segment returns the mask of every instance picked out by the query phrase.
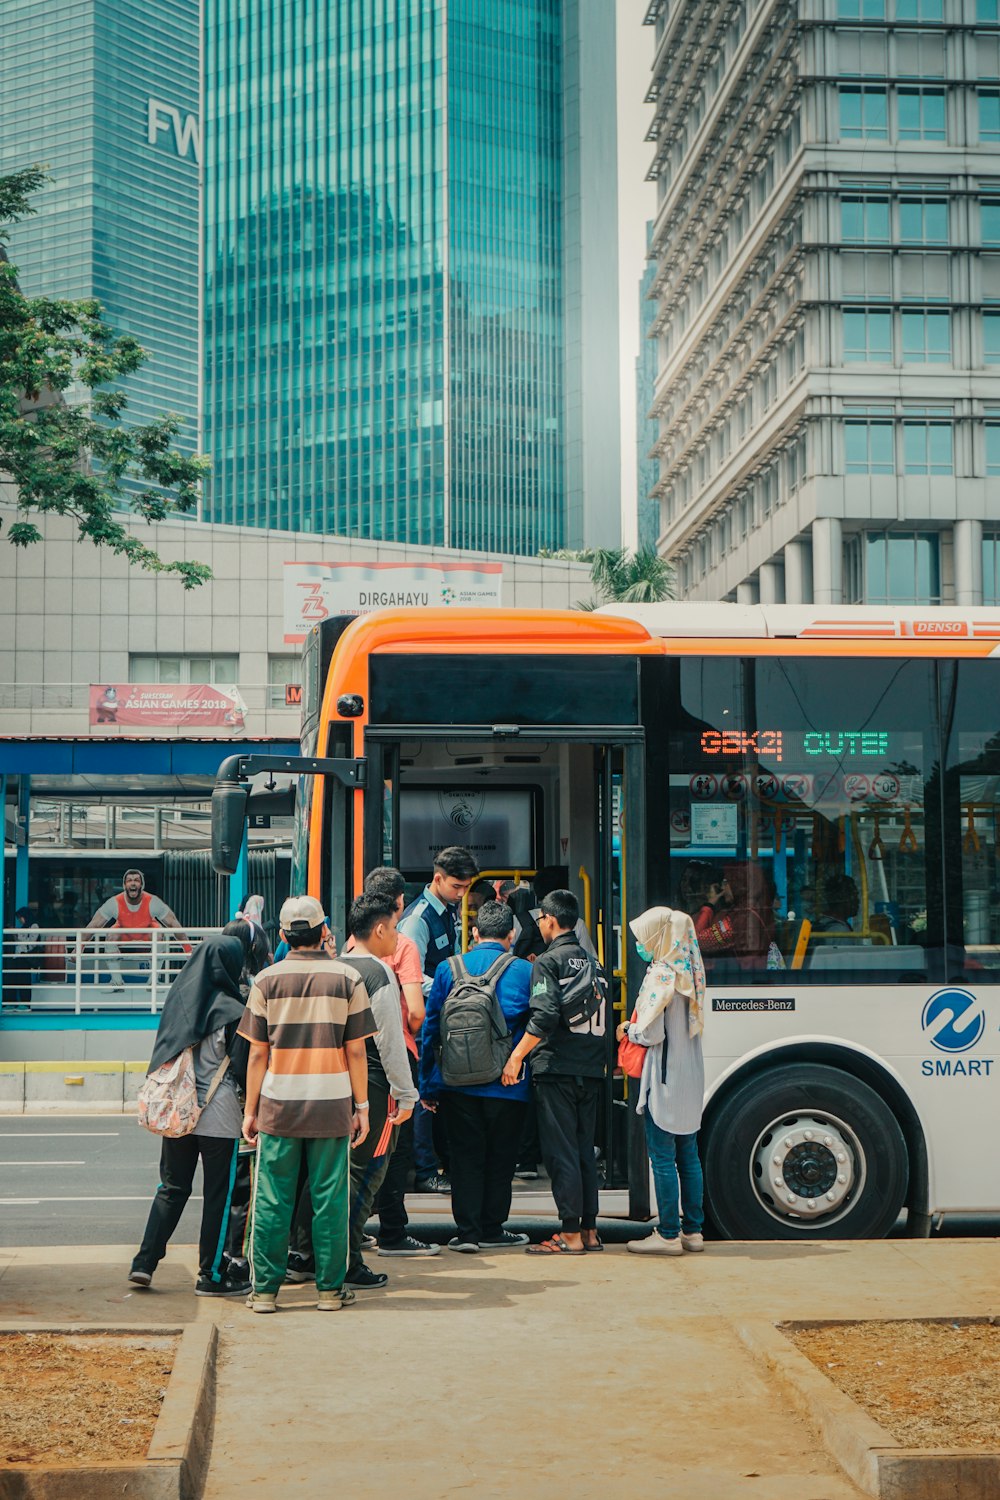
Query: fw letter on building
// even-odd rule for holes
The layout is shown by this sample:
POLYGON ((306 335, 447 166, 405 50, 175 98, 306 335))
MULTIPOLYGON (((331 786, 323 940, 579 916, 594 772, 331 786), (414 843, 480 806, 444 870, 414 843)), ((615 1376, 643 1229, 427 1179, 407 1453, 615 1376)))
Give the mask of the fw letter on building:
POLYGON ((378 609, 459 606, 499 607, 501 601, 502 563, 346 563, 286 562, 284 566, 284 641, 289 644, 301 644, 312 627, 331 616, 366 614, 378 609))

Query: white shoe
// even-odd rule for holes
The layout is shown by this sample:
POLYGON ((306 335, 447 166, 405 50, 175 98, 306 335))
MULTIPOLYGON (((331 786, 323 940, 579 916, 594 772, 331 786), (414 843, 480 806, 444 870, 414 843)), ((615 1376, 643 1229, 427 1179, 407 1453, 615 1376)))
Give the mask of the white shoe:
POLYGON ((246 1301, 246 1306, 253 1312, 259 1314, 269 1314, 277 1311, 277 1294, 271 1294, 251 1292, 246 1301))
POLYGON ((683 1251, 695 1253, 703 1252, 705 1247, 703 1234, 699 1232, 688 1234, 682 1232, 680 1238, 683 1251))
POLYGON ((683 1252, 681 1242, 679 1238, 666 1239, 657 1229, 651 1235, 643 1239, 628 1242, 626 1247, 629 1252, 643 1255, 680 1256, 683 1252))

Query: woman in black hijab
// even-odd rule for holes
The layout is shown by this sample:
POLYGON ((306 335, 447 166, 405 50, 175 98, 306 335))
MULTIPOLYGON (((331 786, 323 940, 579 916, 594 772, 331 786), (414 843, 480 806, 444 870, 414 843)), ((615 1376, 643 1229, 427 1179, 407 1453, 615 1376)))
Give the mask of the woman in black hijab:
POLYGON ((180 1138, 162 1138, 159 1185, 152 1203, 142 1243, 132 1263, 129 1282, 147 1288, 190 1196, 199 1156, 203 1166, 204 1196, 199 1246, 199 1273, 195 1294, 207 1296, 246 1295, 250 1287, 227 1273, 224 1252, 243 1116, 236 1086, 245 1086, 247 1044, 235 1034, 244 1009, 240 983, 247 952, 238 937, 211 935, 192 954, 167 993, 149 1066, 150 1073, 178 1056, 187 1046, 193 1048, 197 1094, 203 1109, 193 1133, 180 1138), (210 1100, 206 1098, 221 1064, 228 1056, 229 1064, 210 1100))

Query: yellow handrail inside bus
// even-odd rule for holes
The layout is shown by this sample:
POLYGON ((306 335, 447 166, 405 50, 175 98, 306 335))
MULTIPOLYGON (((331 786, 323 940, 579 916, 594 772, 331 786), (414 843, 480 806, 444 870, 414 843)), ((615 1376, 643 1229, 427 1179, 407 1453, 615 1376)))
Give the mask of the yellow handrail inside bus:
POLYGON ((583 885, 584 893, 584 919, 585 925, 593 938, 592 919, 592 891, 591 878, 582 863, 578 871, 578 876, 583 885))
POLYGON ((790 965, 791 970, 802 970, 812 930, 812 922, 808 919, 802 919, 790 965))

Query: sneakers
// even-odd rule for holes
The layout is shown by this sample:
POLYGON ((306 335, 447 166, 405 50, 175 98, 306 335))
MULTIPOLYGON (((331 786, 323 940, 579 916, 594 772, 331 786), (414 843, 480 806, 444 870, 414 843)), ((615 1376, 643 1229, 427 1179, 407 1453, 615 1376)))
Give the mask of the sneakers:
POLYGON ((366 1234, 362 1237, 361 1248, 372 1251, 376 1249, 378 1242, 374 1235, 366 1234))
POLYGON ((479 1252, 480 1246, 478 1242, 458 1236, 454 1236, 448 1242, 448 1248, 453 1251, 460 1253, 471 1254, 479 1252))
POLYGON ((133 1268, 128 1274, 128 1281, 134 1285, 143 1288, 149 1288, 152 1277, 152 1273, 139 1269, 133 1268))
POLYGON ((402 1240, 395 1241, 387 1245, 380 1241, 378 1251, 379 1256, 398 1257, 413 1256, 433 1256, 440 1253, 440 1246, 422 1242, 407 1234, 402 1240))
POLYGON ((216 1282, 209 1277, 199 1277, 196 1283, 195 1294, 199 1296, 222 1297, 237 1295, 246 1296, 252 1289, 251 1282, 247 1280, 239 1280, 229 1275, 226 1275, 216 1282))
POLYGON ((680 1237, 683 1250, 694 1253, 698 1253, 703 1252, 705 1247, 703 1234, 699 1232, 689 1234, 682 1232, 680 1237))
POLYGON ((450 1180, 444 1173, 439 1173, 429 1178, 417 1178, 414 1183, 414 1192, 419 1193, 442 1194, 450 1194, 451 1190, 450 1180))
POLYGON ((655 1229, 651 1235, 643 1239, 628 1242, 626 1248, 631 1253, 646 1255, 673 1256, 679 1256, 683 1254, 682 1244, 679 1237, 668 1239, 661 1235, 659 1231, 655 1229))
POLYGON ((252 1312, 262 1314, 273 1313, 277 1311, 277 1293, 261 1293, 251 1292, 246 1301, 246 1305, 252 1312))
POLYGON ((524 1233, 518 1233, 502 1230, 498 1236, 488 1239, 481 1239, 478 1246, 482 1250, 496 1250, 526 1246, 529 1242, 529 1236, 524 1233))
POLYGON ((315 1263, 314 1259, 297 1252, 290 1252, 288 1256, 285 1278, 286 1282, 294 1284, 300 1284, 315 1280, 315 1263))
POLYGON ((514 1177, 520 1180, 527 1181, 533 1181, 538 1180, 540 1175, 536 1166, 528 1164, 521 1165, 519 1164, 515 1170, 514 1177))
POLYGON ((375 1290, 382 1289, 387 1285, 389 1278, 387 1274, 374 1272, 364 1262, 353 1274, 349 1271, 344 1284, 356 1290, 375 1290))
POLYGON ((320 1290, 317 1294, 317 1310, 326 1311, 340 1310, 356 1301, 356 1294, 346 1286, 336 1289, 320 1290))

